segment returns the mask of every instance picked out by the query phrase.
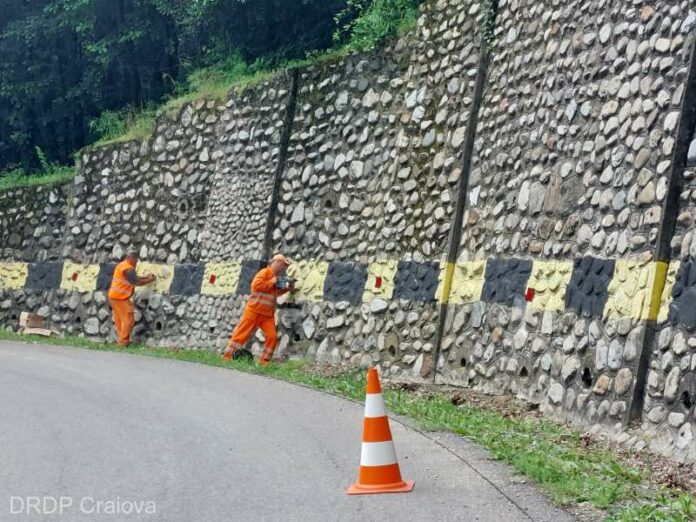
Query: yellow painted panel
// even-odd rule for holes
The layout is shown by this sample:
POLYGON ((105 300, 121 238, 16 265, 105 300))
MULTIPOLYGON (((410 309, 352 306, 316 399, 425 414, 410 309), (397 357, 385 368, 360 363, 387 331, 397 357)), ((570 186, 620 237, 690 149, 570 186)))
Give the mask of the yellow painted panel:
POLYGON ((442 304, 446 304, 448 300, 443 298, 448 292, 448 288, 451 288, 451 280, 454 267, 454 264, 446 261, 440 261, 438 277, 438 285, 435 294, 435 299, 442 304))
POLYGON ((101 266, 93 264, 83 265, 74 263, 70 261, 64 261, 61 280, 61 288, 67 290, 78 292, 89 292, 96 290, 97 280, 101 266))
POLYGON ((24 287, 28 274, 28 267, 27 263, 9 262, 0 263, 0 288, 15 289, 20 289, 24 287))
POLYGON ((527 290, 534 289, 534 296, 528 305, 540 310, 549 310, 561 312, 565 310, 565 299, 566 291, 572 275, 573 269, 573 262, 567 261, 534 261, 531 274, 527 284, 527 290))
MULTIPOLYGON (((470 261, 453 264, 451 268, 452 272, 451 288, 449 294, 449 303, 454 304, 462 304, 480 301, 485 278, 486 260, 480 260, 478 261, 470 261)), ((438 289, 439 293, 442 290, 438 289)))
POLYGON ((304 302, 322 302, 324 282, 328 271, 329 263, 318 261, 296 261, 288 268, 288 275, 296 280, 295 286, 295 290, 292 295, 295 301, 304 302))
POLYGON ((645 262, 637 260, 616 260, 614 274, 608 288, 609 297, 603 315, 608 318, 614 318, 629 317, 641 320, 656 319, 658 311, 658 300, 659 290, 656 286, 662 287, 662 281, 666 276, 666 263, 645 262))
POLYGON ((657 321, 661 323, 668 320, 669 306, 672 300, 672 291, 680 265, 680 261, 673 261, 670 262, 665 275, 665 282, 661 296, 657 318, 657 321))
POLYGON ((393 295, 398 262, 397 260, 387 260, 371 263, 368 267, 368 275, 363 296, 363 302, 367 303, 371 302, 376 298, 387 300, 391 299, 393 295), (378 278, 380 278, 380 287, 377 289, 378 278))
POLYGON ((235 294, 237 288, 242 266, 242 262, 233 262, 229 263, 206 263, 201 290, 201 294, 206 295, 214 295, 214 296, 235 294), (214 282, 211 281, 214 275, 214 282))
POLYGON ((171 265, 155 264, 143 261, 138 263, 136 270, 137 275, 142 276, 146 274, 153 273, 157 278, 153 284, 141 287, 137 287, 136 292, 143 293, 151 292, 160 294, 164 294, 168 293, 174 276, 174 266, 171 265))

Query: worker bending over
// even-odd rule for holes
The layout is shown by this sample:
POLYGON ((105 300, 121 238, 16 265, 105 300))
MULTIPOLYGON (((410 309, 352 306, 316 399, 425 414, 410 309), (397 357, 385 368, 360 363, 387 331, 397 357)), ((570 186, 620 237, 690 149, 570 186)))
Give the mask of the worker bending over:
POLYGON ((131 300, 135 287, 150 284, 155 281, 156 277, 153 273, 142 276, 137 276, 136 271, 139 256, 136 250, 129 250, 124 260, 115 267, 108 295, 109 300, 113 313, 113 318, 118 337, 118 346, 126 348, 130 343, 130 336, 135 323, 134 314, 134 306, 131 300))
POLYGON ((272 358, 277 342, 277 335, 274 315, 277 297, 293 289, 291 285, 280 285, 279 280, 285 273, 291 262, 281 254, 277 254, 272 258, 267 267, 259 271, 252 281, 250 295, 240 321, 234 330, 224 353, 224 358, 229 360, 237 357, 258 327, 262 330, 265 338, 265 349, 259 360, 260 365, 267 365, 272 358))

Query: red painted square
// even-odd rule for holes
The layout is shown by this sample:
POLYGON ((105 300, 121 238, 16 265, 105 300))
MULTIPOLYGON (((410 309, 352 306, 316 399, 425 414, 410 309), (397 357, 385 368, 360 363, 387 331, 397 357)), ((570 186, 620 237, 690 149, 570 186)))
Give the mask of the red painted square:
POLYGON ((72 282, 73 281, 77 281, 78 277, 78 273, 76 272, 74 272, 71 277, 72 282))
POLYGON ((381 276, 377 276, 375 280, 375 288, 379 289, 382 285, 382 278, 381 276))
POLYGON ((216 280, 217 279, 215 274, 211 274, 209 278, 209 283, 211 284, 215 284, 216 280))
POLYGON ((525 298, 527 302, 531 302, 533 299, 535 295, 535 291, 533 288, 529 288, 526 293, 526 294, 525 298))

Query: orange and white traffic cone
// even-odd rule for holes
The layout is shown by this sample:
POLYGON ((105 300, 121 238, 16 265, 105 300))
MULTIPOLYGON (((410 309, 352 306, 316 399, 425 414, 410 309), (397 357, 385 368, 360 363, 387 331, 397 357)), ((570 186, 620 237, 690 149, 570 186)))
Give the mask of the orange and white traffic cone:
POLYGON ((378 372, 374 367, 368 370, 367 377, 365 413, 360 467, 358 481, 348 488, 347 495, 408 492, 414 488, 414 482, 402 480, 382 393, 378 372))

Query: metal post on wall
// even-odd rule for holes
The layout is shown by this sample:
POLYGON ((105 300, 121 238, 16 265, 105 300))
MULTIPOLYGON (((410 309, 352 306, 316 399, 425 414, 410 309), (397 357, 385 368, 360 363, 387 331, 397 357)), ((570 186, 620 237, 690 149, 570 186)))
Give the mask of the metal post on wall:
MULTIPOLYGON (((691 50, 689 66, 681 102, 679 118, 666 195, 663 202, 661 220, 658 231, 654 256, 654 262, 668 264, 672 258, 672 250, 671 243, 674 236, 679 208, 679 203, 684 181, 683 177, 687 164, 688 149, 696 128, 696 39, 695 37, 691 50)), ((647 322, 643 337, 635 384, 628 421, 639 419, 642 414, 643 403, 652 348, 657 332, 657 318, 650 318, 647 322)), ((652 291, 653 296, 661 297, 667 277, 656 277, 652 291)))
POLYGON ((477 70, 473 97, 462 154, 461 169, 461 175, 458 181, 456 199, 456 207, 449 234, 445 273, 444 275, 437 330, 433 365, 434 369, 432 379, 434 383, 438 372, 438 364, 449 306, 449 300, 455 264, 458 256, 462 234, 463 219, 466 206, 474 145, 479 115, 481 107, 491 53, 491 38, 498 7, 498 0, 489 0, 489 12, 483 15, 487 17, 484 26, 484 33, 481 40, 479 64, 477 70))

